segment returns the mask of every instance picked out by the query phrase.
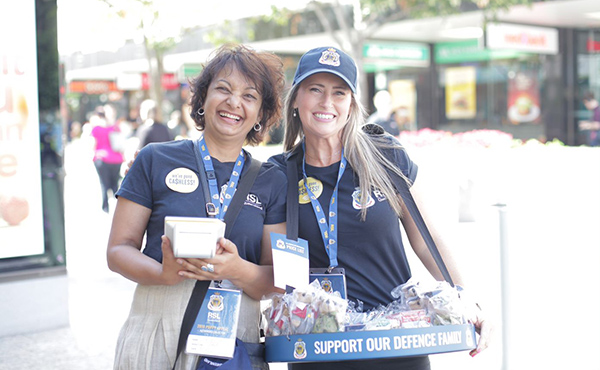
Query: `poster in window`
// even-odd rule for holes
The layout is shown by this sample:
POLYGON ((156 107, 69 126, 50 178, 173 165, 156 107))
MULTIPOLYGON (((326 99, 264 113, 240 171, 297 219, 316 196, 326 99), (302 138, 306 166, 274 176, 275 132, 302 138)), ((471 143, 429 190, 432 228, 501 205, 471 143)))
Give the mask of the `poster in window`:
POLYGON ((41 177, 38 103, 37 98, 37 86, 35 0, 11 2, 10 11, 0 12, 0 32, 3 36, 3 42, 0 51, 0 258, 20 257, 44 253, 43 218, 41 187, 41 177))
POLYGON ((449 119, 473 119, 476 115, 476 67, 466 66, 464 67, 457 67, 447 68, 445 72, 446 90, 446 117, 449 119))
POLYGON ((522 71, 513 74, 509 74, 508 89, 508 117, 511 123, 515 125, 523 123, 538 123, 540 115, 540 100, 537 76, 531 72, 522 71))

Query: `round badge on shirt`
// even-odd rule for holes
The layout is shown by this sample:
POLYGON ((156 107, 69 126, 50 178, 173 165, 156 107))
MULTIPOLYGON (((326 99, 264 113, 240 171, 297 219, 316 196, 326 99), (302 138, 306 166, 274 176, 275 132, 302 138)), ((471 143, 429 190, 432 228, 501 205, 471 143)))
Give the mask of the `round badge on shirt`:
POLYGON ((168 173, 165 179, 165 182, 168 188, 174 191, 181 193, 191 193, 197 189, 199 185, 199 180, 197 175, 190 169, 180 167, 182 168, 177 168, 168 173))
MULTIPOLYGON (((321 181, 311 177, 307 178, 308 185, 316 198, 319 198, 323 190, 323 186, 321 181)), ((299 190, 299 204, 306 204, 310 203, 310 199, 307 191, 304 185, 304 181, 303 179, 298 182, 299 190)))

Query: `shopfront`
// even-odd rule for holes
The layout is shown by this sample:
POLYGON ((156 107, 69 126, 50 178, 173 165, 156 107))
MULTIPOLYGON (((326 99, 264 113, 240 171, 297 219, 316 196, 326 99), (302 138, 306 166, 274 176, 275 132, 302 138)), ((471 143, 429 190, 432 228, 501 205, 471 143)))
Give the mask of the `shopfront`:
MULTIPOLYGON (((591 30, 577 31, 576 36, 576 89, 575 100, 573 104, 575 111, 574 115, 576 122, 592 119, 592 112, 585 107, 583 103, 583 98, 586 93, 593 93, 596 99, 600 99, 600 29, 591 30)), ((579 130, 577 137, 578 142, 588 144, 591 139, 589 131, 579 130)))
MULTIPOLYGON (((46 87, 43 83, 51 72, 41 68, 36 55, 42 52, 47 61, 54 60, 53 67, 58 71, 58 58, 52 59, 50 53, 40 49, 48 46, 40 39, 40 32, 51 32, 51 29, 38 30, 36 47, 36 1, 10 3, 10 12, 0 5, 0 35, 19 35, 14 38, 6 37, 0 52, 0 294, 3 298, 0 302, 0 336, 22 333, 68 324, 67 289, 64 221, 62 147, 63 129, 58 114, 59 108, 57 75, 51 87, 56 98, 52 103, 42 99, 52 94, 37 93, 46 87)), ((37 17, 45 17, 53 12, 37 8, 37 17)), ((40 6, 57 6, 49 1, 40 6)), ((55 24, 52 19, 38 24, 55 24)))
POLYGON ((417 49, 431 47, 430 60, 399 58, 393 61, 385 59, 393 55, 392 51, 383 52, 380 47, 376 55, 365 48, 366 71, 369 75, 370 91, 374 93, 385 88, 393 95, 396 106, 407 106, 412 124, 408 129, 430 128, 452 132, 462 132, 480 129, 498 130, 509 133, 516 139, 526 140, 535 139, 542 141, 557 139, 569 145, 583 145, 589 140, 588 133, 578 129, 578 121, 590 119, 591 114, 582 103, 583 94, 591 91, 600 99, 600 30, 580 30, 506 23, 488 24, 484 37, 448 42, 438 42, 429 44, 407 43, 388 43, 387 48, 417 49))

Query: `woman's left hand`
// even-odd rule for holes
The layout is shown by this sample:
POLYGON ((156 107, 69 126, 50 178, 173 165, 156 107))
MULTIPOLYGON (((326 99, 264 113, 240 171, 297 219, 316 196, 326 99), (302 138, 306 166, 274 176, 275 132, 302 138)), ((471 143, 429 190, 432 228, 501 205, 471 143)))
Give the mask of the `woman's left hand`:
POLYGON ((478 343, 476 348, 468 353, 473 357, 475 356, 487 348, 490 342, 493 331, 493 325, 489 319, 486 319, 484 311, 475 303, 472 311, 468 320, 473 323, 475 327, 477 333, 480 335, 478 343))
POLYGON ((178 259, 178 263, 180 263, 185 270, 180 272, 180 275, 193 279, 202 280, 231 280, 235 278, 240 269, 239 264, 242 260, 239 255, 236 245, 228 239, 220 238, 217 243, 217 250, 215 256, 209 259, 178 259))

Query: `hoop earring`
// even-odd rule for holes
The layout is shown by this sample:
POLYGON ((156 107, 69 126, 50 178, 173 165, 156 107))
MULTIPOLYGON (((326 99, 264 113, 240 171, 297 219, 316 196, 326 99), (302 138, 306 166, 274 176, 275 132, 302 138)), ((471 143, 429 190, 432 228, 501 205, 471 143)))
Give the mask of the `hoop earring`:
POLYGON ((205 112, 203 108, 199 108, 197 112, 197 113, 199 116, 203 116, 205 113, 205 112))
POLYGON ((261 126, 260 122, 258 122, 254 125, 253 129, 257 132, 259 132, 262 128, 262 124, 261 126))
POLYGON ((294 108, 293 111, 293 117, 297 117, 298 115, 298 108, 294 108))

